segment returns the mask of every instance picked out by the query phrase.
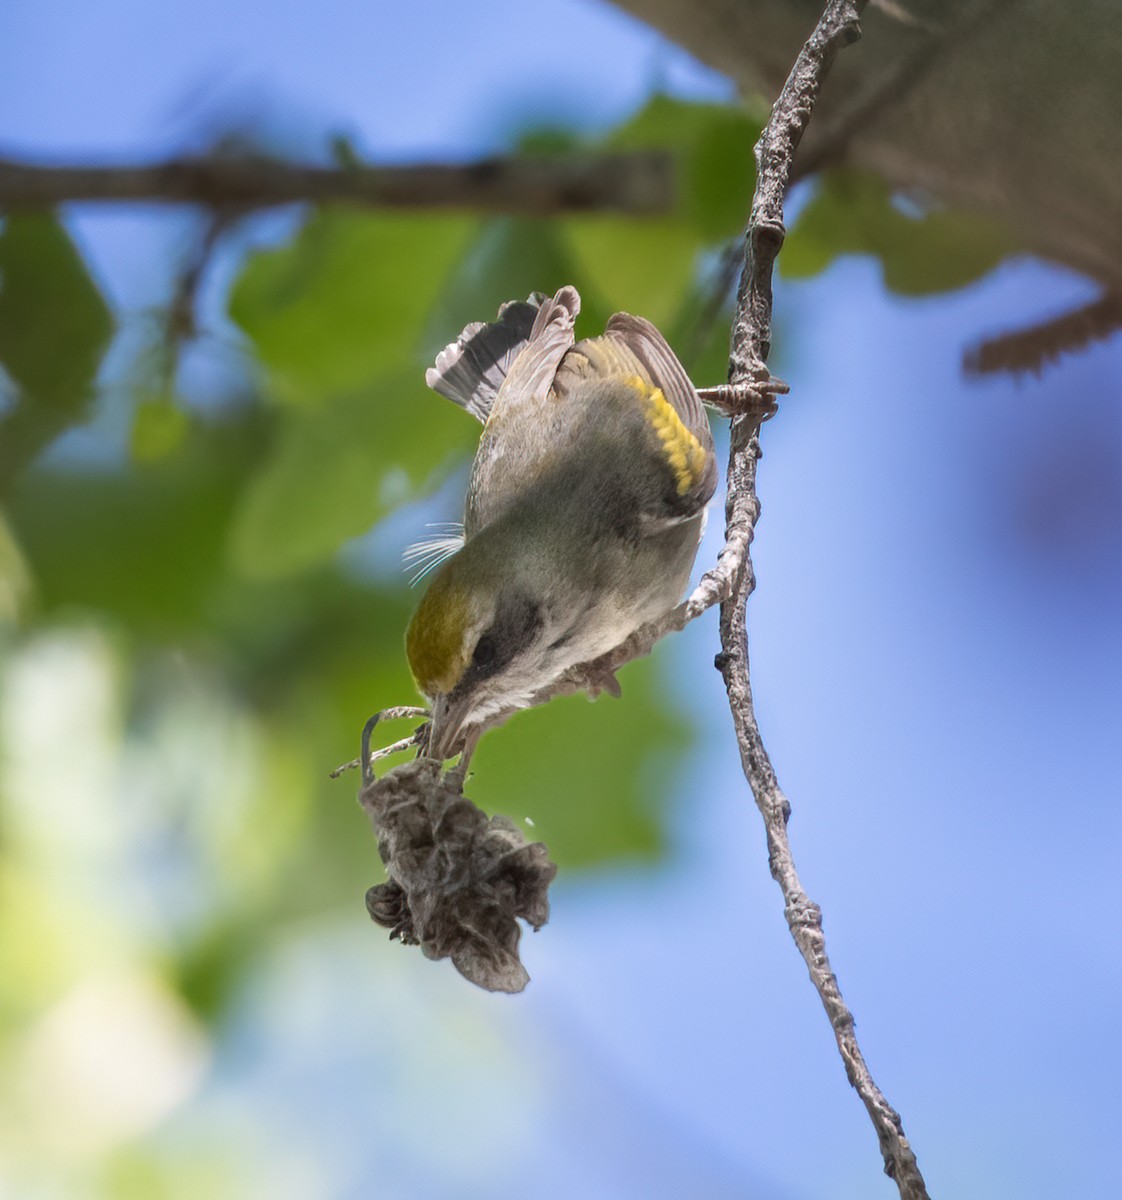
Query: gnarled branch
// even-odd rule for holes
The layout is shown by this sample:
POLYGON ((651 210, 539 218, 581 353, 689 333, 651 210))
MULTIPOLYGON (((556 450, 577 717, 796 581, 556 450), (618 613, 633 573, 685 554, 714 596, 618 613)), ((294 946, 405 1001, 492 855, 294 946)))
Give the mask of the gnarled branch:
MULTIPOLYGON (((903 1200, 927 1200, 927 1189, 899 1118, 871 1076, 856 1039, 853 1015, 845 1004, 826 953, 821 910, 807 896, 798 877, 787 833, 790 808, 763 744, 753 708, 745 616, 746 602, 755 585, 749 550, 760 508, 755 487, 759 424, 756 418, 741 415, 732 421, 726 513, 728 536, 746 549, 734 575, 730 595, 721 603, 721 652, 717 661, 725 682, 744 772, 765 822, 771 872, 783 892, 786 920, 831 1022, 848 1077, 864 1103, 877 1132, 887 1174, 895 1180, 903 1200)), ((824 78, 837 52, 860 35, 858 20, 864 0, 829 0, 821 19, 796 60, 756 146, 757 181, 746 238, 745 264, 739 287, 730 356, 730 384, 750 384, 766 378, 771 336, 773 265, 784 240, 783 205, 796 150, 809 121, 824 78)))

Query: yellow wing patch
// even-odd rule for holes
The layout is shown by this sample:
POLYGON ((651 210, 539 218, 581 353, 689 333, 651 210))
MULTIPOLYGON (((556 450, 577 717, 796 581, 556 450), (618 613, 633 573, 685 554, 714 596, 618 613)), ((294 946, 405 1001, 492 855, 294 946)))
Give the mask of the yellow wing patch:
POLYGON ((699 481, 706 467, 706 452, 699 441, 684 424, 676 411, 660 389, 649 384, 637 375, 626 377, 624 382, 636 390, 642 398, 647 419, 658 437, 675 478, 678 494, 683 495, 699 481))

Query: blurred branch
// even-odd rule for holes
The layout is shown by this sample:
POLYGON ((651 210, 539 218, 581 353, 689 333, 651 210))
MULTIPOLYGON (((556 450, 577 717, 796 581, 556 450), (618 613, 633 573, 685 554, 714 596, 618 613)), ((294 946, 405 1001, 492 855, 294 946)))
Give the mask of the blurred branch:
POLYGON ((673 164, 668 154, 642 153, 490 158, 467 164, 422 164, 391 166, 312 167, 265 158, 216 157, 175 160, 152 165, 101 167, 31 165, 0 159, 0 208, 33 208, 73 202, 119 202, 192 203, 226 209, 249 209, 302 202, 355 204, 389 208, 456 209, 530 216, 546 216, 564 212, 603 211, 649 214, 668 212, 674 198, 673 164))
MULTIPOLYGON (((868 10, 866 23, 876 36, 836 64, 795 169, 830 135, 834 116, 901 69, 919 45, 930 44, 932 25, 945 29, 939 52, 925 62, 905 93, 859 118, 846 139, 846 161, 879 177, 895 192, 921 192, 946 207, 982 213, 1012 231, 1024 249, 1066 265, 1116 291, 1122 290, 1122 170, 1122 122, 1118 121, 1117 80, 1122 74, 1118 0, 1088 0, 1078 6, 1079 20, 1071 20, 1071 5, 1019 0, 880 0, 868 10), (961 39, 951 27, 960 23, 976 25, 971 35, 961 39), (994 11, 984 24, 975 24, 988 7, 994 11), (898 19, 904 9, 913 19, 898 19)), ((736 82, 742 94, 777 93, 797 50, 823 5, 820 0, 612 0, 736 82)))
POLYGON ((1108 293, 1088 305, 1025 329, 987 339, 968 350, 964 358, 964 367, 968 374, 978 375, 1000 372, 1040 372, 1046 364, 1059 358, 1065 353, 1081 350, 1094 341, 1103 340, 1122 328, 1122 294, 1108 293))
MULTIPOLYGON (((797 874, 787 833, 790 808, 763 744, 753 708, 746 627, 746 601, 756 585, 749 550, 760 509, 755 484, 759 454, 759 418, 747 413, 732 420, 726 508, 727 539, 745 548, 732 580, 731 593, 721 606, 721 652, 716 661, 726 685, 744 771, 766 825, 771 873, 783 890, 786 920, 831 1022, 848 1077, 864 1103, 877 1132, 886 1173, 895 1180, 903 1200, 926 1200, 927 1190, 899 1117, 872 1079, 857 1041, 853 1015, 845 1004, 827 956, 820 908, 807 897, 797 874)), ((756 146, 757 180, 745 242, 745 264, 739 285, 730 356, 730 385, 753 385, 770 376, 766 365, 771 339, 773 265, 784 241, 783 200, 792 175, 794 155, 812 114, 824 78, 837 52, 860 36, 859 15, 865 0, 829 0, 818 24, 798 56, 756 146)))
POLYGON ((216 208, 209 213, 200 235, 177 279, 173 295, 167 309, 165 339, 169 364, 175 362, 180 345, 197 337, 199 332, 196 311, 198 295, 203 276, 213 257, 219 241, 234 219, 233 213, 228 208, 216 208))
MULTIPOLYGON (((956 8, 952 17, 943 14, 940 22, 922 20, 883 0, 876 6, 915 30, 917 41, 884 66, 849 97, 837 103, 825 121, 820 119, 791 167, 787 185, 792 185, 844 161, 852 140, 906 97, 946 55, 957 52, 993 18, 1018 0, 979 0, 972 8, 956 8)), ((690 336, 689 353, 697 353, 716 323, 743 265, 744 236, 726 246, 702 302, 690 336)))

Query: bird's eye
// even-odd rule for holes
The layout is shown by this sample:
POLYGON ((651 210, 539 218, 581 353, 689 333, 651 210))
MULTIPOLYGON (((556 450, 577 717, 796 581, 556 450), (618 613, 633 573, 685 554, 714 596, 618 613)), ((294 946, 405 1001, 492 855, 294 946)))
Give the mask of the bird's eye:
POLYGON ((478 639, 473 655, 473 664, 478 667, 485 667, 491 664, 496 656, 496 644, 494 638, 488 634, 484 634, 478 639))

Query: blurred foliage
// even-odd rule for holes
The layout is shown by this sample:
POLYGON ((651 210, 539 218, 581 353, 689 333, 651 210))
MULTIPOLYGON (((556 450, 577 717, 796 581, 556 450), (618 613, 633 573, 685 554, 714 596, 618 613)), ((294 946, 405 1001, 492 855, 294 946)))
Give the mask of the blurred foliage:
POLYGON ((176 404, 174 395, 156 393, 149 397, 138 396, 131 433, 130 451, 136 462, 154 462, 166 457, 179 447, 189 430, 189 419, 187 413, 176 404))
MULTIPOLYGON (((0 230, 0 654, 0 979, 0 1053, 37 1010, 60 1006, 94 966, 144 971, 125 991, 169 1028, 218 1027, 255 959, 284 926, 342 908, 364 924, 363 891, 381 875, 373 839, 352 799, 357 780, 329 781, 328 769, 355 756, 360 727, 373 709, 415 699, 400 643, 413 599, 386 548, 404 524, 383 519, 414 502, 413 538, 429 516, 458 517, 425 498, 469 460, 479 429, 472 419, 424 388, 424 368, 467 322, 488 317, 505 300, 575 282, 584 298, 580 332, 595 333, 615 309, 641 312, 663 326, 701 382, 724 378, 729 299, 713 291, 722 249, 738 236, 753 185, 752 148, 763 114, 656 98, 604 142, 612 148, 669 147, 679 158, 680 193, 672 213, 644 220, 581 214, 551 221, 313 211, 285 243, 248 254, 236 267, 228 314, 244 336, 242 376, 202 404, 179 382, 166 326, 153 322, 138 360, 162 363, 156 379, 101 367, 113 327, 109 309, 70 235, 54 216, 7 213, 0 230), (43 453, 76 425, 90 428, 43 453)), ((481 805, 527 822, 565 872, 666 853, 665 815, 676 764, 692 742, 689 723, 669 699, 658 652, 623 672, 624 700, 571 698, 519 716, 482 742, 467 790, 481 805)), ((961 285, 991 267, 1009 247, 1003 235, 954 213, 908 216, 869 178, 832 173, 803 211, 780 261, 792 278, 822 270, 840 253, 874 254, 891 288, 913 294, 961 285)), ((159 1171, 127 1147, 144 1122, 118 1131, 106 1189, 121 1195, 155 1195, 159 1171)), ((0 1126, 32 1142, 33 1108, 0 1120, 0 1126)), ((198 1057, 186 1033, 179 1062, 187 1088, 198 1057)), ((56 1086, 81 1089, 63 1073, 56 1086)))
POLYGON ((580 281, 609 307, 641 313, 668 331, 683 318, 683 297, 687 296, 696 277, 700 252, 736 236, 743 225, 754 182, 752 147, 761 126, 742 110, 713 105, 685 104, 657 95, 633 118, 607 139, 607 147, 614 150, 670 149, 676 156, 679 193, 674 211, 667 216, 638 220, 621 216, 587 215, 563 221, 580 281))
POLYGON ((792 228, 778 263, 785 278, 804 279, 824 271, 836 258, 849 254, 871 255, 880 261, 886 287, 900 295, 916 296, 953 290, 979 279, 1019 247, 1009 231, 990 218, 974 213, 938 209, 912 213, 905 211, 883 180, 873 174, 839 169, 826 174, 792 228))
POLYGON ((314 213, 289 245, 254 255, 244 267, 230 297, 230 314, 250 337, 265 373, 267 393, 273 400, 296 406, 321 406, 329 396, 368 387, 373 379, 415 361, 418 328, 432 306, 450 266, 462 254, 478 223, 463 217, 406 216, 390 213, 365 213, 339 209, 314 213))
POLYGON ((112 332, 112 321, 107 307, 70 238, 54 215, 16 212, 6 215, 0 231, 0 362, 17 389, 17 399, 8 412, 0 412, 0 496, 12 477, 67 427, 86 416, 100 359, 112 332), (60 332, 65 338, 65 351, 59 349, 60 332))

